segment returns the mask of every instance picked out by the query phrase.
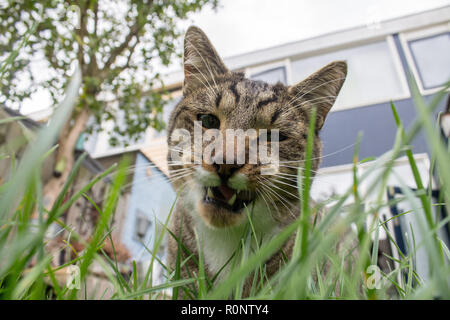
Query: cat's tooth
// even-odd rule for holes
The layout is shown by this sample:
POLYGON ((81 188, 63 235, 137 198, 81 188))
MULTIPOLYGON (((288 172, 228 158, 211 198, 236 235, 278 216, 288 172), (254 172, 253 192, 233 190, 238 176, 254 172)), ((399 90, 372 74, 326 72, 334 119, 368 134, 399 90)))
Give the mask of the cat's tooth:
POLYGON ((214 198, 213 192, 212 192, 211 188, 208 187, 207 189, 207 193, 208 197, 212 199, 213 198, 214 198))
POLYGON ((228 204, 231 206, 233 206, 235 202, 237 197, 236 193, 234 193, 232 197, 231 197, 229 201, 228 199, 228 204))

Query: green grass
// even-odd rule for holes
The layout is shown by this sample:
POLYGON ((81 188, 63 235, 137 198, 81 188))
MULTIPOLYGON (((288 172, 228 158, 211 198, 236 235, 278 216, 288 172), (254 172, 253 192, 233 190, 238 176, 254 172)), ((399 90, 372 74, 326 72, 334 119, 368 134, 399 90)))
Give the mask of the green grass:
MULTIPOLYGON (((214 284, 217 274, 210 280, 205 272, 203 255, 193 256, 179 241, 179 253, 175 270, 168 270, 157 254, 164 237, 176 235, 167 230, 168 219, 161 228, 152 248, 146 248, 152 255, 151 263, 141 276, 135 261, 131 265, 131 275, 125 278, 119 271, 117 259, 108 257, 102 249, 103 240, 111 237, 112 227, 111 223, 126 175, 128 166, 126 161, 110 168, 82 187, 72 190, 74 179, 81 165, 84 156, 79 158, 55 204, 50 210, 44 210, 41 177, 42 164, 55 150, 53 143, 75 103, 81 80, 80 73, 76 72, 66 92, 66 97, 56 111, 49 126, 42 129, 28 146, 21 160, 17 161, 14 154, 0 154, 0 159, 11 158, 11 176, 0 187, 0 299, 67 299, 88 298, 83 291, 72 289, 57 279, 57 272, 68 265, 79 265, 81 283, 85 282, 93 263, 100 264, 113 287, 111 299, 157 299, 166 290, 173 290, 173 298, 180 292, 192 299, 241 299, 244 281, 248 276, 253 280, 249 298, 259 299, 450 299, 450 252, 438 235, 437 230, 448 225, 449 219, 438 221, 434 210, 444 205, 450 213, 450 154, 432 120, 433 113, 446 91, 439 92, 430 103, 426 105, 412 80, 413 97, 418 117, 408 131, 404 128, 392 103, 392 112, 398 128, 392 149, 376 159, 358 160, 358 136, 354 156, 353 184, 345 193, 328 202, 327 215, 312 224, 310 218, 324 207, 325 203, 312 204, 309 200, 312 180, 311 171, 312 139, 307 140, 306 162, 299 174, 299 195, 303 202, 301 217, 264 245, 257 237, 252 222, 252 207, 247 210, 249 221, 240 245, 228 263, 233 269, 223 282, 214 284), (62 214, 82 196, 96 208, 100 217, 95 230, 85 250, 62 266, 51 266, 52 255, 45 245, 47 233, 52 224, 58 224, 74 239, 84 241, 72 228, 59 220, 62 214), (390 257, 391 268, 387 274, 381 274, 384 284, 378 289, 367 287, 373 279, 370 267, 376 265, 380 227, 386 233, 393 247, 399 248, 386 225, 404 215, 415 215, 424 241, 408 243, 408 254, 399 253, 398 258, 390 257), (425 133, 432 157, 430 172, 437 169, 442 198, 437 204, 431 197, 429 186, 423 183, 410 143, 422 128, 425 133), (394 161, 403 155, 407 157, 416 186, 415 192, 402 184, 403 198, 385 201, 389 178, 395 175, 393 169, 394 161), (279 272, 268 280, 263 264, 286 240, 295 234, 295 245, 291 259, 282 260, 279 272), (113 172, 114 180, 108 187, 106 199, 96 204, 87 194, 91 187, 113 172), (382 221, 379 212, 398 202, 408 202, 411 209, 388 221, 382 221), (416 271, 417 251, 424 247, 430 271, 425 282, 416 271), (167 271, 167 280, 163 285, 152 286, 154 264, 161 264, 167 271), (189 271, 190 279, 180 279, 180 272, 190 258, 198 265, 198 274, 189 271), (360 185, 370 178, 372 182, 368 189, 371 193, 363 192, 360 185), (368 166, 363 174, 358 174, 357 168, 363 163, 368 166), (32 221, 31 216, 36 209, 39 213, 38 221, 32 221), (376 201, 368 204, 368 195, 375 196, 376 201), (335 245, 341 241, 345 250, 338 250, 335 245), (352 224, 356 226, 356 233, 349 231, 352 224), (352 205, 344 205, 347 199, 352 199, 352 205), (370 216, 372 223, 366 224, 370 216)), ((4 126, 21 118, 11 118, 0 122, 4 126)), ((4 63, 0 69, 0 76, 8 66, 4 63)), ((14 51, 6 63, 18 54, 14 51)), ((310 132, 314 131, 314 123, 311 123, 310 132)), ((172 215, 173 205, 168 216, 172 215)))

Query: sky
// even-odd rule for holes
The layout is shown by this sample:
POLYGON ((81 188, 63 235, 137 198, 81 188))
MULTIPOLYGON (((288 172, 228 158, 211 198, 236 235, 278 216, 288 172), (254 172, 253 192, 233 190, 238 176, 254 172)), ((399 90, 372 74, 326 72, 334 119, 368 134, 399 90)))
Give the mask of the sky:
MULTIPOLYGON (((227 57, 281 44, 308 38, 353 27, 366 25, 372 23, 448 5, 450 5, 450 0, 221 0, 219 8, 215 10, 207 8, 191 16, 191 21, 182 24, 182 28, 186 29, 189 25, 193 24, 203 29, 222 57, 227 57)), ((50 107, 50 97, 43 92, 38 92, 30 99, 25 100, 21 109, 24 114, 50 107)), ((176 61, 171 67, 161 72, 167 72, 181 68, 181 61, 176 61)))

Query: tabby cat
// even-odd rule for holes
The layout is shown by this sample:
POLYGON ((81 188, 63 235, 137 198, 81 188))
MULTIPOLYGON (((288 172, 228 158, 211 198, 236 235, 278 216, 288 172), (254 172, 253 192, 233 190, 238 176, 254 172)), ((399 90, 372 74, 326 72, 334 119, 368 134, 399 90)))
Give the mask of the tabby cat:
MULTIPOLYGON (((321 156, 321 142, 318 134, 344 82, 348 67, 344 61, 332 62, 299 83, 291 86, 286 86, 280 83, 274 85, 245 78, 243 73, 228 70, 207 37, 199 28, 192 26, 186 32, 184 44, 184 74, 183 97, 172 113, 168 125, 169 165, 172 183, 179 196, 169 225, 173 236, 169 240, 168 261, 171 268, 175 267, 179 247, 183 248, 181 262, 188 257, 187 252, 194 253, 181 271, 182 278, 198 274, 199 247, 203 255, 207 276, 219 282, 229 275, 231 263, 227 262, 239 246, 251 212, 253 226, 258 239, 263 243, 268 241, 284 227, 298 217, 301 213, 296 183, 297 168, 304 162, 308 128, 313 106, 316 110, 316 121, 312 161, 312 173, 318 169, 321 156), (203 131, 214 129, 224 132, 228 129, 278 130, 279 165, 272 175, 261 175, 262 164, 246 162, 242 164, 225 159, 229 155, 223 152, 224 161, 203 161, 199 163, 186 163, 175 160, 173 155, 178 149, 173 133, 180 129, 194 135, 194 121, 200 121, 203 131)), ((279 267, 282 254, 281 249, 266 262, 266 269, 269 276, 275 273, 279 267)), ((292 238, 283 245, 283 252, 289 256, 294 242, 292 238)), ((249 144, 247 140, 244 152, 248 153, 249 144)), ((207 143, 203 141, 202 148, 206 148, 207 143)))

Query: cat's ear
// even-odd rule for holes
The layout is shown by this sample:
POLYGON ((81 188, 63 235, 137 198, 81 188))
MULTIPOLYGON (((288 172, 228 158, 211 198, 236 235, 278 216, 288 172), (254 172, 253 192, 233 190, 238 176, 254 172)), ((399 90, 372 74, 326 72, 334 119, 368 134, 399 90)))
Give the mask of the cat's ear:
POLYGON ((333 105, 344 82, 347 74, 347 65, 345 61, 336 61, 327 65, 299 83, 290 87, 288 92, 291 94, 293 103, 299 105, 299 107, 306 108, 316 107, 316 129, 317 131, 321 129, 324 123, 326 116, 333 105))
POLYGON ((184 45, 184 77, 185 75, 183 90, 184 95, 201 86, 209 86, 214 83, 213 79, 219 75, 227 73, 228 70, 212 45, 207 37, 202 30, 194 26, 188 28, 185 36, 184 45))

